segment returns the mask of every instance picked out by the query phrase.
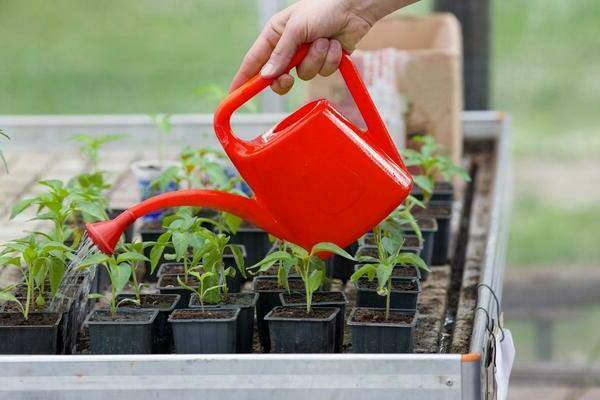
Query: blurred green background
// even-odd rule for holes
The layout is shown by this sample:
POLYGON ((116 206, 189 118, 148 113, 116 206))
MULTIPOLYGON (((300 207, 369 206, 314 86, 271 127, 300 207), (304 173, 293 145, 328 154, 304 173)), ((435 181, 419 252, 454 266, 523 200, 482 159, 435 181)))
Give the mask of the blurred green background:
MULTIPOLYGON (((182 113, 211 111, 214 104, 202 98, 195 89, 208 83, 227 87, 245 51, 258 33, 256 0, 183 0, 171 1, 149 0, 78 0, 0 0, 0 114, 182 113)), ((571 269, 600 264, 600 190, 598 186, 600 150, 600 111, 600 36, 598 32, 600 17, 600 0, 495 0, 493 4, 493 109, 508 111, 513 118, 515 196, 508 257, 511 268, 531 268, 551 265, 571 269)), ((404 11, 411 13, 427 12, 431 3, 424 1, 404 11)), ((528 336, 527 327, 514 323, 519 336, 528 336)))

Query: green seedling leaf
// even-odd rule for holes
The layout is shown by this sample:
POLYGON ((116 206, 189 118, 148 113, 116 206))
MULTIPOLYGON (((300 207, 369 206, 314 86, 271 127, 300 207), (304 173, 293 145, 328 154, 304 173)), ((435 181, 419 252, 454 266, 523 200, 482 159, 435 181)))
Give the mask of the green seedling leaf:
POLYGON ((366 264, 362 266, 351 275, 351 280, 354 284, 355 283, 362 277, 366 275, 369 281, 373 281, 377 271, 377 265, 375 264, 366 264))
POLYGON ((113 289, 116 293, 121 293, 122 291, 129 281, 132 271, 130 264, 119 264, 111 268, 111 272, 110 276, 111 278, 111 282, 113 289))
POLYGON ((10 219, 12 219, 23 212, 23 211, 31 206, 36 200, 35 198, 31 198, 29 199, 25 199, 18 202, 12 207, 11 212, 10 219))
POLYGON ((126 253, 119 254, 117 258, 117 263, 136 262, 149 262, 150 260, 142 254, 134 252, 124 252, 126 253))
POLYGON ((323 283, 323 281, 325 276, 324 271, 320 270, 313 270, 309 276, 307 284, 310 292, 313 292, 319 289, 323 283))
POLYGON ((103 299, 106 297, 102 294, 96 293, 91 293, 86 297, 89 299, 103 299))
POLYGON ((381 263, 377 265, 377 273, 378 289, 380 290, 384 288, 387 284, 387 283, 391 276, 393 270, 394 264, 381 263))
POLYGON ((79 263, 80 268, 83 268, 88 267, 94 265, 104 264, 110 261, 110 257, 104 254, 100 253, 96 253, 87 257, 79 263))
POLYGON ((322 242, 315 245, 311 250, 311 255, 315 255, 321 252, 328 252, 345 258, 351 260, 357 260, 353 256, 348 253, 342 248, 335 244, 330 242, 322 242))

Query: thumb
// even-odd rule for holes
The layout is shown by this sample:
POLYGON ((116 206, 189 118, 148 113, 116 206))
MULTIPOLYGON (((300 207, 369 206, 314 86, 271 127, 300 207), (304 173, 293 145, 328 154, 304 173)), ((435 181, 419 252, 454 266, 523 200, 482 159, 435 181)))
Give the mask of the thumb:
POLYGON ((291 61, 297 49, 304 41, 304 35, 301 34, 300 30, 288 24, 285 29, 281 37, 277 43, 268 61, 261 70, 261 75, 265 78, 275 78, 286 72, 287 67, 291 61))

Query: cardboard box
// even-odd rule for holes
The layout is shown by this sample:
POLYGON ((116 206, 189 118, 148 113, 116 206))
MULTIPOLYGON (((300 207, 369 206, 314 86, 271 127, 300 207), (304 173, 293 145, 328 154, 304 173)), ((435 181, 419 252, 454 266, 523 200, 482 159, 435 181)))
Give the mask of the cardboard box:
MULTIPOLYGON (((443 147, 455 163, 459 163, 462 152, 461 114, 463 107, 462 72, 462 45, 460 24, 452 14, 434 14, 425 16, 415 16, 393 15, 378 22, 358 45, 358 50, 353 56, 359 69, 365 76, 363 51, 371 51, 383 49, 394 49, 395 86, 397 90, 408 103, 408 110, 405 118, 407 133, 431 133, 443 147)), ((311 99, 322 97, 329 99, 343 113, 352 119, 356 119, 358 114, 338 71, 333 77, 318 77, 308 83, 308 94, 311 99)), ((399 108, 398 113, 404 112, 399 108)))

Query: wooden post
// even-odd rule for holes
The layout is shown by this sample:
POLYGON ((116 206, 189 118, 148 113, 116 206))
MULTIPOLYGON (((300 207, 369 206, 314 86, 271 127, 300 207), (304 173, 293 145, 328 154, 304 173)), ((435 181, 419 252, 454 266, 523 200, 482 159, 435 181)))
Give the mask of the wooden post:
POLYGON ((457 17, 462 26, 464 62, 464 72, 465 110, 484 110, 489 108, 490 52, 490 6, 491 0, 435 0, 434 7, 436 11, 451 12, 457 17))

